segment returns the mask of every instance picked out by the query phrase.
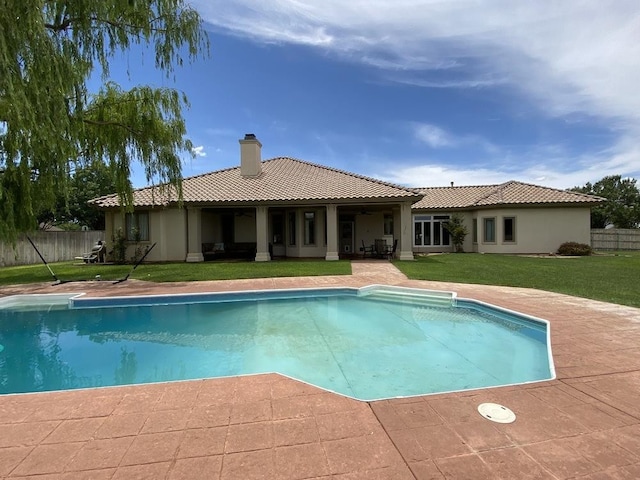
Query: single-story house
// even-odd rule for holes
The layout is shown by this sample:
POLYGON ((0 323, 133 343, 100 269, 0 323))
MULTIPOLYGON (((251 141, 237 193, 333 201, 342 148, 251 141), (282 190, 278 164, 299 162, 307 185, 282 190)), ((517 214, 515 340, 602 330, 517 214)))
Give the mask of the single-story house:
POLYGON ((464 251, 500 253, 550 253, 566 240, 590 244, 590 207, 602 200, 593 196, 516 182, 474 187, 408 188, 348 172, 288 157, 261 160, 261 142, 251 133, 240 141, 240 166, 183 179, 183 203, 181 205, 173 188, 147 187, 133 191, 134 213, 123 214, 118 195, 112 194, 92 200, 93 205, 105 211, 107 244, 119 228, 130 242, 130 254, 137 247, 157 243, 146 260, 199 262, 208 259, 240 256, 264 262, 279 257, 316 257, 331 260, 362 254, 374 245, 386 244, 394 257, 403 260, 413 260, 414 253, 454 251, 444 224, 455 212, 462 215, 470 233, 465 240, 464 251), (136 235, 139 245, 133 244, 136 235))
POLYGON ((591 207, 603 202, 602 198, 580 193, 529 184, 515 181, 510 181, 497 185, 435 187, 420 189, 424 197, 412 206, 412 218, 414 237, 412 250, 416 253, 426 253, 448 251, 451 243, 448 233, 443 227, 443 223, 454 213, 462 215, 469 232, 463 245, 464 251, 487 253, 525 254, 532 253, 554 253, 562 243, 572 241, 590 245, 590 219, 591 207))

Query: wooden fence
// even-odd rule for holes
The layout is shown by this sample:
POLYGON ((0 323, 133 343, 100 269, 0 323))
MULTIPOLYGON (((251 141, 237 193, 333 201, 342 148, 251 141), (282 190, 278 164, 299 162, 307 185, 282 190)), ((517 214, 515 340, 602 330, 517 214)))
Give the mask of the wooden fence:
MULTIPOLYGON (((91 251, 92 246, 99 240, 104 240, 105 231, 77 231, 71 232, 65 231, 59 232, 37 231, 29 234, 29 236, 47 262, 69 261, 82 254, 91 251)), ((0 267, 5 266, 37 264, 42 262, 36 251, 25 236, 21 236, 15 245, 0 243, 0 267)))
POLYGON ((591 229, 591 245, 594 250, 640 250, 640 229, 591 229))

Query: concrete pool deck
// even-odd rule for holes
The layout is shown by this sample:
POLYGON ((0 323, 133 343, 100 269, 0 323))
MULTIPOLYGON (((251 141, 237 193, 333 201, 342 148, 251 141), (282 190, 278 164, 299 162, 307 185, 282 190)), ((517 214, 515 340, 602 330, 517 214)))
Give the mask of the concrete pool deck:
POLYGON ((557 380, 533 384, 372 402, 354 401, 276 374, 62 392, 0 396, 0 478, 67 479, 365 479, 369 480, 394 479, 640 479, 640 309, 626 307, 536 290, 407 280, 390 262, 354 260, 352 276, 313 277, 161 284, 131 280, 117 285, 99 282, 3 287, 0 294, 84 292, 97 296, 129 295, 258 289, 387 284, 458 292, 459 297, 476 299, 550 320, 557 380), (478 404, 491 401, 511 408, 518 418, 511 424, 492 423, 477 414, 478 404))

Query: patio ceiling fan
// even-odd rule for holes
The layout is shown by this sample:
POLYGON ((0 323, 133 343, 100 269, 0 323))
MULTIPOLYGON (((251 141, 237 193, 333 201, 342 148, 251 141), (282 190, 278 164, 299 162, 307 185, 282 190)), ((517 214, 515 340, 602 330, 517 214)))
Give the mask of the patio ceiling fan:
POLYGON ((238 211, 240 212, 235 212, 235 216, 238 217, 253 217, 252 213, 251 212, 243 211, 238 211))

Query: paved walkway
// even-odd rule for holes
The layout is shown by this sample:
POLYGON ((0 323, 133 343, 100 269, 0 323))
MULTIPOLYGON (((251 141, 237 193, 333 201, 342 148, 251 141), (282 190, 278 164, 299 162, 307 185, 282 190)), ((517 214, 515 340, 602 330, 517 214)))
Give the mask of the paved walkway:
POLYGON ((316 277, 166 284, 130 281, 117 285, 96 282, 3 288, 1 294, 83 291, 91 295, 122 295, 276 288, 389 284, 459 292, 458 296, 478 299, 550 320, 557 380, 527 385, 373 402, 351 400, 275 374, 159 384, 0 397, 0 477, 46 479, 367 479, 633 479, 640 476, 640 310, 529 289, 409 281, 387 261, 354 261, 352 276, 316 277), (485 401, 504 404, 517 414, 516 422, 506 425, 489 422, 477 414, 477 406, 485 401))

